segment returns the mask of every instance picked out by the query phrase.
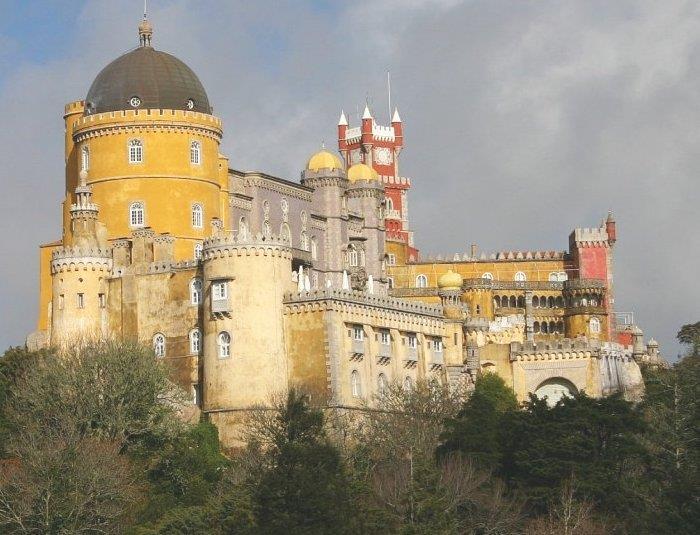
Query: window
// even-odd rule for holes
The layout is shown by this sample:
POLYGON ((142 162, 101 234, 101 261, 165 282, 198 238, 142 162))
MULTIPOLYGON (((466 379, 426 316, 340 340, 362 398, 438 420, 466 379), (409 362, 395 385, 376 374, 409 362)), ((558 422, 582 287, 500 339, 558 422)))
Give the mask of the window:
POLYGON ((514 277, 514 281, 519 282, 525 282, 527 279, 525 273, 521 271, 517 271, 514 277))
POLYGON ((558 273, 558 280, 563 282, 568 280, 568 276, 566 272, 563 271, 558 273))
POLYGON ((240 239, 244 240, 248 240, 249 231, 248 227, 247 220, 243 215, 239 220, 239 231, 238 235, 240 239))
POLYGON ((271 226, 268 220, 263 221, 263 233, 265 237, 270 237, 272 233, 271 226))
POLYGON ((442 339, 438 338, 434 340, 434 345, 433 347, 435 352, 442 352, 443 350, 443 344, 442 339))
POLYGON ((64 308, 65 297, 62 293, 60 296, 59 294, 58 305, 58 309, 61 310, 64 308))
POLYGON ((280 233, 282 240, 286 242, 291 246, 292 244, 291 237, 291 233, 289 225, 287 223, 283 223, 281 227, 280 233))
POLYGON ((475 314, 477 315, 481 314, 481 309, 479 304, 476 304, 475 309, 475 314))
POLYGON ((599 334, 601 331, 601 324, 599 319, 594 317, 589 320, 589 327, 591 334, 599 334))
POLYGON ((387 278, 388 284, 389 289, 393 289, 394 287, 394 279, 391 277, 389 277, 387 278))
POLYGON ((212 299, 216 301, 227 300, 227 281, 217 281, 212 284, 212 299))
POLYGON ((141 140, 133 139, 128 142, 128 159, 130 164, 134 164, 143 163, 143 144, 141 140))
POLYGON ((391 341, 390 331, 383 330, 380 334, 381 336, 381 344, 386 345, 390 345, 391 341))
POLYGON ((381 372, 378 376, 378 392, 380 395, 384 395, 387 393, 389 384, 385 374, 381 372))
POLYGON ((300 246, 302 250, 309 251, 309 242, 307 233, 303 230, 300 235, 300 246))
POLYGON ((356 250, 352 245, 348 251, 348 264, 352 267, 354 267, 358 266, 359 261, 358 260, 358 254, 356 250))
POLYGON ((199 229, 203 228, 203 210, 202 205, 198 204, 194 204, 192 207, 192 224, 193 228, 199 229))
POLYGON ((82 309, 84 308, 84 293, 78 293, 77 296, 77 304, 76 302, 77 308, 82 309))
POLYGON ((493 275, 489 272, 486 272, 482 274, 481 278, 484 279, 488 280, 492 280, 494 279, 493 275))
POLYGON ((98 296, 98 300, 99 308, 105 308, 106 306, 106 297, 104 293, 99 293, 98 296))
POLYGON ((193 404, 195 405, 199 405, 200 401, 200 385, 198 384, 194 384, 192 385, 193 393, 193 404))
POLYGON ((317 260, 318 254, 318 249, 317 240, 315 236, 311 238, 310 247, 312 260, 317 260))
POLYGON ((154 352, 156 356, 161 358, 165 356, 165 336, 161 333, 156 333, 153 338, 153 346, 154 352))
POLYGON ((199 141, 192 141, 190 145, 190 159, 191 163, 197 165, 201 164, 201 145, 199 141))
POLYGON ((389 253, 387 256, 387 264, 391 266, 396 265, 396 255, 392 253, 389 253))
POLYGON ((222 331, 218 336, 218 352, 219 358, 226 358, 230 357, 230 351, 231 337, 228 332, 222 331))
POLYGON ((131 228, 139 228, 144 226, 145 217, 144 216, 144 204, 141 202, 135 202, 130 205, 129 212, 129 220, 131 228))
POLYGON ((404 380, 403 385, 403 389, 407 392, 411 392, 413 389, 413 382, 410 376, 406 376, 404 380))
POLYGON ((549 281, 552 282, 559 281, 559 273, 557 272, 550 272, 548 278, 549 281))
POLYGON ((199 354, 201 350, 201 332, 195 328, 189 332, 190 351, 191 354, 199 354))
POLYGON ((417 347, 417 336, 414 334, 409 334, 407 338, 408 342, 408 347, 412 349, 416 349, 417 347))
POLYGON ((203 284, 201 278, 194 278, 190 283, 190 299, 192 305, 198 305, 202 303, 202 290, 203 284))
POLYGON ((362 326, 360 325, 356 325, 354 326, 353 327, 353 339, 357 341, 362 341, 364 338, 364 330, 362 326))
POLYGON ((428 280, 426 275, 421 274, 416 277, 416 287, 421 288, 426 288, 428 285, 428 280))
POLYGON ((362 396, 361 387, 361 382, 359 373, 354 369, 351 374, 351 391, 353 397, 358 398, 362 396))
POLYGON ((388 197, 386 197, 385 202, 386 210, 389 211, 394 209, 392 199, 388 197))
POLYGON ((203 247, 202 243, 196 243, 194 246, 194 259, 197 260, 202 260, 203 256, 203 247))
POLYGON ((81 170, 86 171, 90 170, 89 169, 90 163, 90 158, 89 147, 87 146, 83 146, 81 150, 81 170))

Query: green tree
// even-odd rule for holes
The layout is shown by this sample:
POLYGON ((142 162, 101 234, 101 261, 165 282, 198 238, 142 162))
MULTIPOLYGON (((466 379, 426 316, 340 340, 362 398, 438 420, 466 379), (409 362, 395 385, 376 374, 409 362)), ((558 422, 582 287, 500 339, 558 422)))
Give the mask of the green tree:
POLYGON ((682 343, 690 346, 690 352, 689 356, 695 355, 696 357, 700 351, 700 321, 695 323, 682 326, 677 335, 677 339, 682 343))

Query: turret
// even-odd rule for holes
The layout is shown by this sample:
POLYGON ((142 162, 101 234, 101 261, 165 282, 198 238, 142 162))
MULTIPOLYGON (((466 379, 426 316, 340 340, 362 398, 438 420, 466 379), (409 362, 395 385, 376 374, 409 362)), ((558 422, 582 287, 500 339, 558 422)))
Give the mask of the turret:
POLYGON ((398 108, 395 108, 391 123, 394 130, 395 138, 395 148, 397 157, 403 146, 403 141, 402 122, 398 112, 398 108))
POLYGON ((346 135, 347 130, 348 126, 348 122, 343 110, 341 110, 341 115, 339 119, 338 126, 338 131, 339 149, 342 151, 347 148, 346 135))
POLYGON ((608 237, 608 241, 611 246, 615 244, 616 240, 616 223, 612 211, 610 211, 606 220, 605 225, 606 230, 608 237))

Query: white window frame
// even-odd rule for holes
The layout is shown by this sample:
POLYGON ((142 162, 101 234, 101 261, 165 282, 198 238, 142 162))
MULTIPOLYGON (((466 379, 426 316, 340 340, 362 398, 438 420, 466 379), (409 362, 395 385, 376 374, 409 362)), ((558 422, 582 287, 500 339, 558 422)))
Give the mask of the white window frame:
POLYGON ((197 260, 202 260, 203 258, 203 244, 201 243, 196 243, 194 246, 194 259, 197 260))
POLYGON ((135 201, 130 204, 129 209, 129 226, 132 228, 143 228, 145 225, 145 204, 141 201, 135 201))
POLYGON ((414 333, 411 333, 407 334, 407 346, 411 349, 417 349, 418 345, 417 335, 414 333))
POLYGON ((225 331, 221 331, 217 337, 218 355, 220 359, 230 358, 231 354, 231 346, 232 338, 229 332, 225 331))
POLYGON ((292 245, 292 238, 291 231, 289 225, 285 222, 281 224, 280 231, 280 235, 283 241, 286 241, 291 248, 292 245))
POLYGON ((358 341, 364 341, 364 329, 362 325, 353 325, 353 340, 358 341))
POLYGON ((228 299, 228 281, 216 281, 212 283, 212 301, 223 301, 228 299))
POLYGON ((201 351, 201 331, 197 328, 195 328, 190 331, 189 335, 190 349, 190 354, 199 355, 201 351))
POLYGON ((156 333, 153 337, 153 349, 156 357, 161 358, 165 357, 166 353, 166 339, 164 334, 160 333, 156 333))
POLYGON ((589 319, 589 329, 592 335, 593 334, 600 334, 602 326, 601 321, 596 317, 594 317, 589 319))
POLYGON ((481 278, 487 280, 494 280, 494 278, 493 274, 489 272, 486 272, 482 274, 481 278))
POLYGON ((358 252, 357 251, 352 245, 348 250, 348 265, 351 267, 357 267, 359 264, 358 252))
POLYGON ((362 395, 362 391, 361 378, 359 373, 357 370, 353 370, 351 373, 350 383, 351 381, 351 393, 354 398, 360 398, 362 395))
POLYGON ((443 352, 444 346, 443 342, 441 338, 435 338, 433 341, 433 350, 436 352, 443 352))
POLYGON ((127 146, 128 160, 129 164, 142 164, 144 159, 144 150, 143 141, 140 139, 130 139, 127 146))
POLYGON ((525 273, 521 271, 519 271, 515 273, 514 277, 514 281, 517 282, 523 282, 527 281, 527 277, 525 273))
POLYGON ((385 197, 385 206, 387 211, 393 210, 394 209, 393 204, 393 200, 389 197, 385 197))
POLYGON ((393 266, 396 265, 396 255, 392 253, 388 253, 387 256, 387 263, 389 266, 393 266))
POLYGON ((193 305, 198 305, 202 303, 202 296, 203 282, 201 278, 195 278, 190 281, 190 303, 193 305))
POLYGON ((196 229, 203 229, 203 208, 200 203, 196 203, 192 205, 192 227, 196 229))
POLYGON ((201 165, 202 161, 202 155, 201 144, 198 140, 193 140, 190 144, 190 163, 194 165, 201 165))
POLYGON ((419 274, 416 278, 416 287, 419 288, 427 288, 428 286, 428 279, 426 275, 424 274, 419 274))
POLYGON ((386 330, 382 330, 381 332, 380 330, 380 341, 382 345, 389 346, 391 345, 391 336, 390 331, 386 330))

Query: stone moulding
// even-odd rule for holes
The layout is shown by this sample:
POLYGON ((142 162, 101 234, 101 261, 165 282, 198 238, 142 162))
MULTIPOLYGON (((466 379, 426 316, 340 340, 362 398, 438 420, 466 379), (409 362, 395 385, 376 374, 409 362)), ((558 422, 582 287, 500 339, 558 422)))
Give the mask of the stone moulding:
POLYGON ((60 272, 80 270, 78 271, 106 271, 111 272, 112 268, 112 255, 110 249, 67 247, 62 247, 52 252, 51 271, 52 274, 60 272))

